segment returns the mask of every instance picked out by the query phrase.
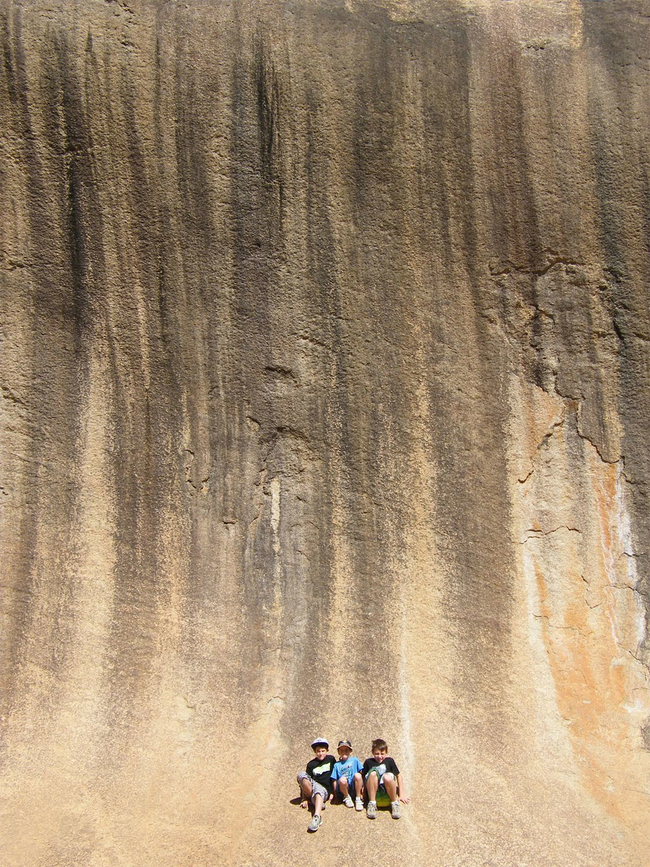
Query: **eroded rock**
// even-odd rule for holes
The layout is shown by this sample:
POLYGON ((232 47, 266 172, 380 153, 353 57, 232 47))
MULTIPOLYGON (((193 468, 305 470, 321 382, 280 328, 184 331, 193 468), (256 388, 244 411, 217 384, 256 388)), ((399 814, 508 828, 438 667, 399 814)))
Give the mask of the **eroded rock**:
POLYGON ((378 863, 389 850, 404 864, 643 867, 648 861, 648 542, 649 268, 647 252, 649 20, 644 2, 279 2, 5 2, 2 11, 1 451, 3 864, 256 865, 378 863), (400 821, 375 821, 331 807, 317 835, 307 836, 304 812, 290 803, 312 737, 350 737, 360 755, 382 734, 406 775, 413 798, 400 821))

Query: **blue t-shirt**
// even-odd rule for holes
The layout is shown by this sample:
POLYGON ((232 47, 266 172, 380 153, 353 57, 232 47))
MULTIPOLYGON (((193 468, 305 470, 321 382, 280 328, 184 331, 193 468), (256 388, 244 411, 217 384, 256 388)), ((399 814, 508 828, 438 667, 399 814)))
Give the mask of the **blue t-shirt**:
POLYGON ((337 780, 343 776, 347 776, 348 784, 351 785, 354 777, 354 774, 362 770, 362 764, 356 756, 351 756, 344 762, 339 760, 334 765, 331 776, 333 780, 337 780))

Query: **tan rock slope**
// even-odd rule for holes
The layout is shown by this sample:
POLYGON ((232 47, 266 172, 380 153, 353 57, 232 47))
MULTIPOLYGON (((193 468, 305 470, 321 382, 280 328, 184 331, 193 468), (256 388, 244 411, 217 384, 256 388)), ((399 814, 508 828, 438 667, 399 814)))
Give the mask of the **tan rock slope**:
POLYGON ((646 0, 241 0, 1 0, 0 5, 0 347, 1 760, 1 863, 10 867, 275 867, 300 864, 465 867, 646 867, 650 862, 650 705, 647 632, 650 456, 650 6, 646 0), (363 759, 374 736, 385 736, 414 797, 399 823, 330 807, 318 834, 308 836, 294 781, 316 734, 350 738, 363 759))

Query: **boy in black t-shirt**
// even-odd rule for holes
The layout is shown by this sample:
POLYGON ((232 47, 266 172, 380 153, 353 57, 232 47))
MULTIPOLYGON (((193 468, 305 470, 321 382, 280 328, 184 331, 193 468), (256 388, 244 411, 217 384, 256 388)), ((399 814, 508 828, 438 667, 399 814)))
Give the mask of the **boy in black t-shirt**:
POLYGON ((318 738, 310 744, 316 757, 307 763, 306 770, 298 773, 297 779, 301 789, 301 807, 307 808, 310 799, 314 807, 314 814, 311 822, 307 830, 313 832, 317 831, 321 823, 321 811, 325 808, 325 804, 331 795, 332 786, 331 773, 336 760, 333 755, 327 753, 329 745, 326 739, 318 738))
POLYGON ((391 806, 391 814, 394 819, 399 819, 401 814, 400 801, 405 804, 410 803, 410 798, 406 795, 403 778, 393 758, 387 755, 387 743, 382 739, 375 739, 371 745, 372 757, 367 759, 364 763, 362 772, 365 780, 365 786, 368 797, 367 814, 368 819, 375 819, 377 815, 377 791, 383 791, 389 797, 391 806))

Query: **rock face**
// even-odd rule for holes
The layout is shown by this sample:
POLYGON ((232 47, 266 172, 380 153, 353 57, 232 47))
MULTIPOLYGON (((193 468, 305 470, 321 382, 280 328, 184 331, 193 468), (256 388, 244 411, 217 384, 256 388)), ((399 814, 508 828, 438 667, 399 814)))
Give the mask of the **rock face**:
POLYGON ((644 0, 410 0, 278 0, 238 2, 3 0, 1 9, 1 340, 2 782, 3 865, 86 866, 434 864, 470 867, 643 867, 650 862, 650 703, 647 641, 650 437, 650 17, 644 0), (306 835, 306 814, 290 802, 316 734, 350 738, 363 759, 374 736, 385 736, 414 798, 399 823, 330 807, 318 835, 306 835))

